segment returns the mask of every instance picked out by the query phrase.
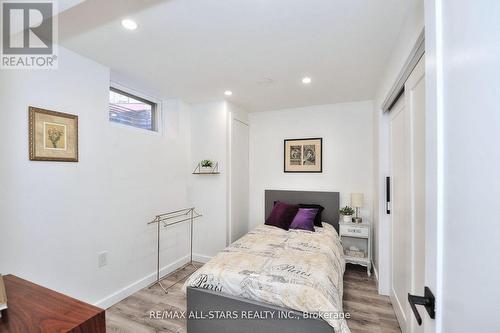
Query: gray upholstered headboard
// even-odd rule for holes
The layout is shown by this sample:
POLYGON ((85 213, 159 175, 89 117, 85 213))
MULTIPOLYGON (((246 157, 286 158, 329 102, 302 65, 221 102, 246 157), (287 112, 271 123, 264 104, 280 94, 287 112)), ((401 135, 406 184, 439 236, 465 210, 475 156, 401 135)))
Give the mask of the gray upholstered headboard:
POLYGON ((275 201, 281 201, 293 204, 318 204, 324 207, 324 210, 322 214, 322 220, 334 226, 334 227, 338 232, 339 226, 339 192, 327 192, 305 191, 268 190, 265 190, 265 218, 269 215, 272 210, 275 201))

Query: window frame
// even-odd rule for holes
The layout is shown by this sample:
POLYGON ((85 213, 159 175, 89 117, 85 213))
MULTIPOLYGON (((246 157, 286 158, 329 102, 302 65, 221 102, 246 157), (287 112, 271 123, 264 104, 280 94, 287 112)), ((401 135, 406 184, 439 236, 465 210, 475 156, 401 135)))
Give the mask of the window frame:
POLYGON ((108 93, 108 122, 115 126, 121 127, 148 133, 153 134, 161 134, 162 126, 162 102, 158 99, 151 96, 130 88, 124 86, 115 82, 110 82, 108 93), (151 105, 151 115, 152 128, 148 129, 120 123, 110 120, 110 112, 109 93, 114 92, 137 100, 146 104, 151 105))

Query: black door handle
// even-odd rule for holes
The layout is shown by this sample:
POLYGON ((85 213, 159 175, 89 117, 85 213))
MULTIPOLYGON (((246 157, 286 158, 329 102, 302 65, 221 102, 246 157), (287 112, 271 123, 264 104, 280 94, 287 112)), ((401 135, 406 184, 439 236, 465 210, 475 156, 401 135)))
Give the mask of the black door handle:
POLYGON ((391 214, 391 179, 390 177, 386 177, 386 214, 391 214))
POLYGON ((412 295, 408 293, 408 300, 410 304, 412 310, 416 318, 419 327, 422 323, 422 319, 415 305, 424 305, 431 319, 435 319, 435 298, 433 294, 428 287, 425 287, 424 292, 424 297, 412 295))

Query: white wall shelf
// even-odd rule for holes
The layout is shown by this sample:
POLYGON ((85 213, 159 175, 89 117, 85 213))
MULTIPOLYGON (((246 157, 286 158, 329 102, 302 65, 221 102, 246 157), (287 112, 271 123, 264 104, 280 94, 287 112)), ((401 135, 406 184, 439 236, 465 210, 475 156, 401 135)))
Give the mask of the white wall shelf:
POLYGON ((220 174, 218 163, 217 161, 214 166, 212 168, 205 171, 203 169, 200 161, 193 172, 193 174, 200 175, 211 175, 220 174))

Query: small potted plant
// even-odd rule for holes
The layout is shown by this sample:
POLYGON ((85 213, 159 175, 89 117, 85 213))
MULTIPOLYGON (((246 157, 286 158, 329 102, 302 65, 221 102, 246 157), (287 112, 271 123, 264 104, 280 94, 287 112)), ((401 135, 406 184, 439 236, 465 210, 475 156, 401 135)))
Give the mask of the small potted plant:
POLYGON ((340 209, 340 214, 342 215, 344 223, 345 222, 350 222, 352 221, 352 217, 354 213, 354 209, 353 208, 349 206, 346 206, 340 209))
POLYGON ((206 159, 200 162, 200 172, 204 173, 208 173, 212 172, 213 164, 214 163, 210 160, 206 159))

